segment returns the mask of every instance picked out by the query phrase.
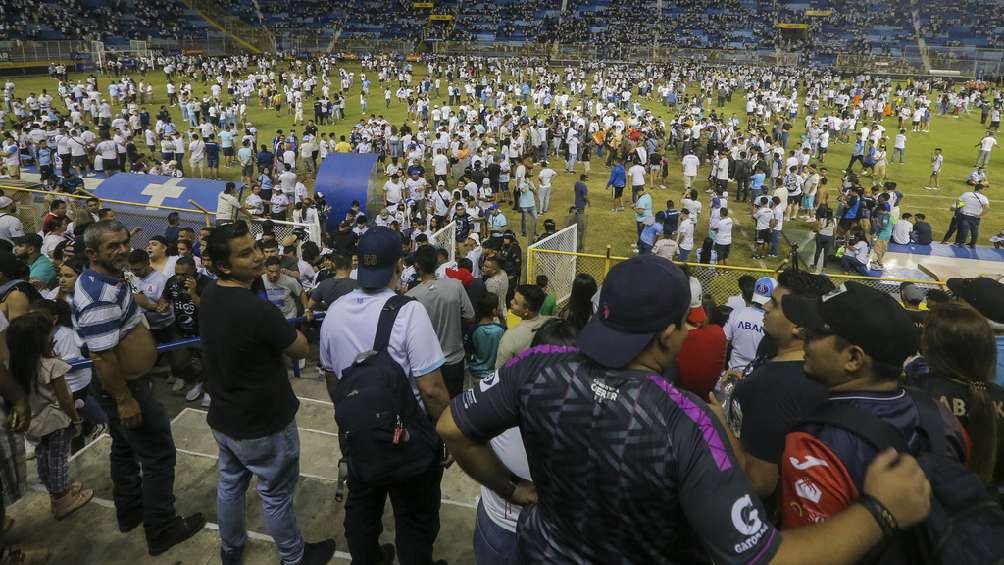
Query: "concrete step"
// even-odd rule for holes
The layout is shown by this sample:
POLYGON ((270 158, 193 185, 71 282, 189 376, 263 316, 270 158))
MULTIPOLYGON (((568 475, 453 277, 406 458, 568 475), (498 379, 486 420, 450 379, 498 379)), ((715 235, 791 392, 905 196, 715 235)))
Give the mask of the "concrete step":
MULTIPOLYGON (((344 534, 344 506, 333 501, 339 454, 337 439, 331 407, 315 402, 303 401, 297 423, 320 428, 301 428, 301 475, 294 501, 299 525, 306 539, 312 541, 334 536, 342 559, 349 559, 344 534)), ((175 488, 178 511, 184 515, 201 511, 211 523, 207 528, 212 529, 216 521, 217 446, 205 422, 206 412, 186 407, 175 418, 172 427, 178 451, 175 488)), ((119 535, 111 508, 112 486, 108 469, 108 457, 111 445, 110 437, 102 436, 71 459, 71 476, 95 491, 96 501, 77 514, 96 515, 91 527, 99 529, 125 548, 112 554, 97 552, 92 556, 85 551, 82 559, 75 546, 90 539, 85 531, 66 547, 75 563, 128 564, 149 562, 141 532, 119 535), (99 512, 92 512, 92 507, 104 505, 99 512)), ((440 515, 441 529, 436 546, 436 557, 455 563, 473 563, 472 542, 477 486, 455 465, 444 474, 440 515)), ((248 563, 276 563, 275 552, 264 523, 260 502, 252 479, 247 498, 247 527, 256 544, 248 549, 248 563)), ((171 551, 184 555, 166 563, 218 563, 218 533, 207 531, 196 536, 197 540, 171 551)), ((48 498, 42 492, 33 503, 19 502, 33 523, 42 524, 48 519, 48 498)), ((39 527, 31 537, 32 543, 48 542, 48 537, 63 537, 61 530, 50 523, 48 527, 39 527)), ((394 522, 391 506, 387 503, 384 516, 382 542, 393 542, 394 522)), ((65 551, 58 543, 52 551, 65 551)))

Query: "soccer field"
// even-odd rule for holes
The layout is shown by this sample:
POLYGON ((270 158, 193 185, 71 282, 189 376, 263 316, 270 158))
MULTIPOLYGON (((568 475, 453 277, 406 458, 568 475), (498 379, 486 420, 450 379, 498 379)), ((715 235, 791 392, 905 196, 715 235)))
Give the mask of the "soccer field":
MULTIPOLYGON (((906 163, 891 163, 892 141, 896 134, 896 117, 887 118, 883 123, 887 130, 890 163, 887 168, 887 180, 895 181, 905 197, 900 211, 925 214, 933 229, 936 243, 943 234, 951 217, 949 206, 967 187, 963 181, 973 169, 978 150, 976 145, 986 130, 979 122, 979 111, 961 117, 933 116, 929 133, 911 133, 907 127, 906 163), (930 158, 935 147, 942 147, 945 156, 940 191, 925 190, 930 169, 930 158)), ((594 154, 589 182, 591 207, 588 212, 588 234, 584 251, 603 254, 609 244, 612 255, 631 256, 635 239, 634 215, 629 211, 612 213, 612 195, 605 187, 610 170, 594 154)), ((751 259, 752 230, 748 204, 732 203, 731 212, 737 224, 730 264, 763 267, 775 267, 780 259, 751 259)), ((538 231, 542 231, 543 219, 553 218, 560 228, 568 223, 567 211, 572 202, 572 188, 581 170, 581 163, 574 175, 564 173, 564 162, 552 158, 551 167, 562 173, 553 181, 552 210, 538 219, 538 231)), ((262 109, 255 96, 250 103, 248 118, 258 127, 261 139, 270 140, 276 129, 303 131, 301 126, 292 126, 292 116, 284 106, 279 113, 262 109)), ((989 237, 1004 229, 1004 218, 994 202, 999 187, 995 174, 1004 149, 997 148, 987 168, 992 187, 985 192, 993 204, 982 220, 979 243, 985 245, 989 237)), ((357 79, 346 97, 346 119, 335 124, 321 127, 319 131, 345 135, 361 117, 359 97, 359 64, 343 64, 346 70, 356 73, 357 79)), ((669 155, 670 170, 665 187, 650 187, 657 211, 670 198, 679 206, 682 192, 682 176, 678 156, 669 155)), ((836 197, 842 170, 848 162, 852 145, 832 142, 824 164, 829 170, 831 200, 836 197)), ((406 106, 392 100, 390 108, 385 108, 382 90, 375 81, 368 98, 368 113, 381 114, 393 124, 402 124, 406 118, 406 106)), ((51 93, 56 90, 57 82, 47 77, 16 78, 16 94, 21 98, 45 88, 51 93)), ((154 86, 154 98, 146 104, 152 115, 167 103, 164 73, 152 72, 144 78, 154 86)), ((738 90, 725 108, 713 108, 719 114, 743 116, 743 90, 738 90)), ((652 99, 642 101, 643 105, 668 122, 677 112, 652 99)), ((706 208, 710 208, 705 189, 708 166, 704 163, 696 184, 706 208)), ((804 115, 794 120, 789 148, 796 147, 803 131, 804 115)), ((785 223, 785 231, 806 231, 810 226, 807 222, 791 221, 785 223)), ((228 179, 239 179, 239 167, 221 167, 221 174, 228 179)), ((695 239, 700 242, 708 228, 706 219, 702 218, 695 239)), ((519 213, 507 211, 511 227, 518 227, 519 213)), ((194 92, 201 97, 208 88, 208 84, 194 83, 194 92)), ((415 79, 420 80, 425 74, 425 65, 417 64, 415 79)), ((108 78, 99 76, 99 89, 105 93, 108 78)), ((171 115, 181 124, 179 108, 171 107, 171 115)), ((311 103, 306 103, 305 118, 312 117, 311 103)), ((863 176, 861 182, 867 187, 871 181, 863 176)), ((87 75, 73 73, 71 80, 87 75)), ((689 91, 698 87, 690 84, 689 91)))

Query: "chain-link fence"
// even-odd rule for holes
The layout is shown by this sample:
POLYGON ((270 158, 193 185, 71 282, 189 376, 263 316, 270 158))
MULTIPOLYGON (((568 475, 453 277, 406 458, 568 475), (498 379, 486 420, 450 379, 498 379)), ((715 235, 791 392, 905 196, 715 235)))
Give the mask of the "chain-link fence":
POLYGON ((540 274, 548 277, 548 289, 560 303, 567 300, 571 293, 573 281, 577 273, 577 257, 575 253, 577 246, 577 225, 573 224, 529 246, 527 250, 528 256, 527 269, 529 282, 533 283, 540 274), (553 251, 551 253, 535 253, 539 250, 553 251))
MULTIPOLYGON (((562 264, 560 271, 571 273, 571 278, 580 273, 590 274, 599 285, 613 266, 628 258, 609 255, 603 255, 571 252, 557 249, 531 246, 528 250, 528 279, 532 281, 537 274, 544 274, 551 278, 556 271, 555 265, 562 264)), ((740 294, 739 278, 746 275, 756 278, 767 276, 776 277, 778 271, 748 267, 713 265, 693 263, 676 263, 701 282, 704 292, 709 295, 719 304, 724 303, 728 297, 740 294)), ((901 284, 907 282, 915 284, 927 291, 944 287, 944 282, 936 280, 920 280, 900 278, 878 278, 830 274, 828 275, 836 286, 852 280, 880 290, 898 298, 901 284)))
POLYGON ((257 237, 263 232, 264 222, 270 221, 277 239, 280 243, 287 235, 296 235, 295 232, 301 230, 306 234, 307 240, 312 241, 323 247, 321 239, 321 232, 319 223, 309 224, 274 220, 252 219, 249 223, 249 230, 257 237))
POLYGON ((453 262, 456 260, 456 222, 451 222, 439 230, 433 233, 429 240, 430 243, 438 248, 446 249, 449 256, 448 261, 453 262))

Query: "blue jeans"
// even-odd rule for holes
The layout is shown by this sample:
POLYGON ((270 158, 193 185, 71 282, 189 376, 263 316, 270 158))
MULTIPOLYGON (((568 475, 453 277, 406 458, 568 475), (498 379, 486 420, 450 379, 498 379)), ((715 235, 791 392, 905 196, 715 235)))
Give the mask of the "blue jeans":
POLYGON ((842 259, 842 268, 846 271, 852 271, 864 276, 872 276, 868 266, 862 263, 855 258, 849 255, 845 255, 842 259))
POLYGON ((681 247, 678 250, 678 255, 679 261, 683 262, 687 262, 691 249, 685 249, 681 247))
POLYGON ((497 525, 488 515, 484 508, 483 501, 479 501, 473 543, 476 565, 510 565, 518 562, 517 538, 515 532, 511 532, 497 525))
POLYGON ((774 256, 778 255, 779 239, 780 241, 781 230, 771 230, 770 249, 770 255, 774 256))
POLYGON ((268 436, 251 439, 234 439, 213 429, 213 434, 219 446, 219 476, 217 498, 221 543, 224 553, 240 555, 247 541, 245 514, 245 496, 252 474, 257 480, 257 490, 261 499, 263 512, 268 532, 274 538, 282 564, 297 564, 303 559, 304 541, 298 528, 293 507, 293 499, 299 475, 300 443, 295 419, 285 429, 268 436))

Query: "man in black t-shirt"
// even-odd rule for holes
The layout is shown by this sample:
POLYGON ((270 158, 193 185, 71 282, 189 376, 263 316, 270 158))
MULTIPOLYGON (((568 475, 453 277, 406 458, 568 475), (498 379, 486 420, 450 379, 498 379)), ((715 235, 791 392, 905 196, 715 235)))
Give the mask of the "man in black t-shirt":
MULTIPOLYGON (((175 317, 175 327, 182 338, 190 338, 199 336, 198 313, 202 293, 210 281, 209 277, 199 274, 194 259, 190 256, 181 256, 176 262, 174 275, 167 280, 162 297, 172 305, 175 317)), ((187 383, 191 388, 185 393, 186 401, 193 402, 200 399, 203 406, 208 408, 210 399, 204 388, 202 373, 192 362, 192 356, 200 356, 200 349, 185 349, 186 358, 191 367, 187 383)))
POLYGON ((296 522, 293 505, 299 466, 299 438, 295 417, 299 404, 286 375, 284 355, 299 359, 308 356, 309 348, 304 336, 288 324, 280 311, 271 303, 261 300, 251 289, 252 283, 261 278, 264 268, 264 254, 258 249, 244 221, 217 227, 209 236, 207 253, 219 280, 205 288, 200 306, 199 325, 208 379, 207 386, 211 399, 207 421, 219 446, 217 503, 219 514, 222 559, 224 564, 239 563, 247 538, 245 523, 245 496, 252 474, 256 479, 268 530, 275 541, 281 561, 285 563, 320 564, 328 562, 335 550, 334 539, 305 544, 296 522))
POLYGON ((351 258, 346 255, 336 253, 331 255, 334 266, 334 277, 323 279, 309 294, 308 315, 317 310, 325 310, 335 301, 358 287, 358 282, 350 277, 352 266, 351 258))
POLYGON ((772 495, 777 487, 779 459, 784 448, 785 434, 826 398, 826 390, 824 386, 807 378, 803 372, 804 352, 799 328, 784 316, 779 306, 784 296, 794 295, 818 298, 835 288, 827 278, 788 268, 778 275, 778 284, 769 301, 764 306, 764 332, 774 347, 769 356, 758 357, 747 368, 747 376, 738 380, 730 398, 721 400, 726 401, 728 426, 744 452, 743 466, 758 495, 764 498, 772 495))

